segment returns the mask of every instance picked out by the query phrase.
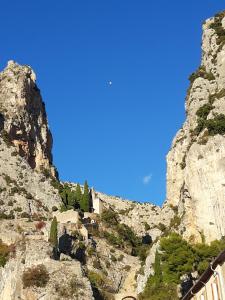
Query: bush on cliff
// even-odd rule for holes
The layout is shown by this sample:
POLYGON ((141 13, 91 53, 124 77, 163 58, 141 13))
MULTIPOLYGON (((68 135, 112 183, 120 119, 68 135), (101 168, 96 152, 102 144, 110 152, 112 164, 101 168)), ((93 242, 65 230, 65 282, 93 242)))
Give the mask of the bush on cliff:
POLYGON ((30 268, 26 270, 23 274, 22 279, 24 288, 30 287, 32 286, 41 287, 45 287, 49 280, 49 274, 45 266, 41 264, 30 268))
POLYGON ((216 240, 212 242, 208 245, 204 243, 200 243, 195 245, 190 244, 179 235, 175 233, 171 233, 169 236, 161 238, 160 243, 160 252, 156 252, 154 266, 154 274, 149 277, 144 291, 139 298, 142 300, 159 300, 177 299, 177 284, 181 283, 180 277, 185 274, 189 274, 194 271, 198 271, 199 275, 206 270, 210 263, 225 247, 225 239, 221 239, 220 241, 216 240))
POLYGON ((4 267, 9 257, 11 251, 11 247, 2 242, 1 238, 0 240, 0 267, 4 267))

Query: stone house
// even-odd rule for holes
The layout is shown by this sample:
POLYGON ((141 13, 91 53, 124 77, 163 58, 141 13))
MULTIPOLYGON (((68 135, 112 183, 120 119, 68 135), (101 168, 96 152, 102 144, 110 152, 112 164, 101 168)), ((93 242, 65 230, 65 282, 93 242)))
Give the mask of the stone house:
POLYGON ((206 270, 188 292, 182 299, 183 300, 190 300, 188 299, 197 300, 225 300, 225 250, 219 254, 216 258, 209 266, 206 270))
POLYGON ((92 204, 92 208, 93 212, 97 214, 101 214, 103 211, 103 206, 104 208, 103 202, 97 195, 94 189, 92 187, 91 192, 92 204))

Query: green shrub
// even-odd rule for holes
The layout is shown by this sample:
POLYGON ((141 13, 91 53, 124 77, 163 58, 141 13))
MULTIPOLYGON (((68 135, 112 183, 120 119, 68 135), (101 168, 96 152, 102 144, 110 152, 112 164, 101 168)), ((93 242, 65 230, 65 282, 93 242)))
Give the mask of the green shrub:
POLYGON ((189 78, 190 82, 193 83, 195 79, 199 78, 200 77, 206 79, 210 81, 215 79, 214 75, 210 72, 206 72, 206 68, 204 66, 200 66, 196 71, 197 72, 192 73, 189 78))
POLYGON ((146 222, 145 221, 144 226, 146 231, 150 230, 150 225, 146 222))
POLYGON ((142 262, 145 262, 146 259, 148 254, 149 246, 147 245, 139 245, 139 247, 137 247, 137 254, 138 256, 142 262))
POLYGON ((80 290, 82 291, 84 288, 84 284, 78 280, 77 276, 75 275, 70 279, 69 284, 69 289, 70 295, 69 295, 70 297, 72 293, 72 295, 77 295, 79 289, 80 290))
POLYGON ((163 232, 167 229, 165 225, 163 223, 159 223, 157 226, 157 228, 163 232))
POLYGON ((9 176, 5 174, 4 176, 5 182, 6 180, 7 185, 14 184, 16 185, 16 181, 9 176))
POLYGON ((89 247, 91 248, 88 248, 87 252, 89 256, 91 256, 96 253, 96 249, 93 247, 89 247))
POLYGON ((98 259, 95 259, 93 262, 93 267, 96 269, 101 269, 102 268, 100 263, 98 259))
POLYGON ((216 99, 220 99, 224 97, 225 97, 225 89, 221 89, 220 91, 209 96, 209 104, 210 104, 212 105, 216 99))
POLYGON ((123 246, 123 242, 121 238, 113 233, 111 233, 107 231, 106 231, 101 232, 103 233, 103 237, 107 240, 109 244, 116 246, 121 247, 123 246))
POLYGON ((177 214, 171 219, 170 224, 170 228, 174 228, 177 229, 181 223, 181 216, 180 218, 177 214))
POLYGON ((138 300, 150 300, 148 299, 155 300, 178 300, 177 292, 177 288, 176 284, 169 284, 161 282, 162 283, 156 284, 151 282, 151 278, 149 281, 148 279, 144 292, 140 295, 139 296, 138 300))
POLYGON ((207 103, 208 104, 205 104, 198 109, 196 113, 196 114, 198 117, 203 119, 206 120, 208 115, 213 108, 214 108, 211 104, 207 103))
POLYGON ((194 245, 193 248, 196 257, 196 261, 197 269, 198 270, 200 274, 205 271, 209 264, 212 260, 214 258, 223 250, 225 249, 225 240, 223 239, 219 240, 221 241, 216 240, 211 242, 210 245, 208 245, 204 243, 194 245))
POLYGON ((17 207, 13 210, 17 212, 22 212, 22 208, 21 207, 17 207))
POLYGON ((104 286, 105 282, 105 280, 103 276, 99 273, 97 273, 93 271, 89 271, 88 273, 88 277, 90 281, 92 286, 95 287, 100 288, 104 286))
POLYGON ((131 266, 129 265, 125 265, 123 269, 127 272, 129 272, 131 268, 131 266))
POLYGON ((70 279, 69 280, 66 278, 63 280, 61 280, 60 284, 58 283, 55 284, 55 289, 56 293, 60 296, 60 299, 71 299, 71 296, 73 296, 73 299, 79 299, 79 294, 81 295, 84 288, 84 284, 80 281, 76 275, 75 275, 70 279))
POLYGON ((11 249, 9 248, 11 247, 2 242, 1 238, 0 240, 0 267, 4 267, 9 257, 11 249))
POLYGON ((41 287, 45 287, 49 280, 49 274, 46 268, 43 264, 28 268, 23 274, 22 279, 24 288, 30 287, 32 286, 41 287))
POLYGON ((211 25, 210 23, 210 28, 214 30, 215 31, 217 35, 217 40, 216 38, 217 45, 220 45, 220 50, 225 43, 225 29, 223 28, 222 21, 223 17, 224 19, 225 14, 224 12, 220 12, 222 13, 219 13, 215 16, 214 21, 211 25))
POLYGON ((53 247, 57 248, 58 246, 58 234, 57 225, 57 221, 56 217, 54 217, 51 223, 50 232, 50 236, 49 240, 53 247))
POLYGON ((211 135, 221 134, 221 135, 225 133, 225 115, 223 114, 219 114, 214 117, 214 119, 210 119, 206 121, 205 126, 208 130, 210 136, 211 135))
POLYGON ((119 218, 118 214, 114 211, 110 209, 103 211, 103 213, 101 215, 101 221, 105 223, 105 224, 109 226, 112 225, 117 225, 118 223, 119 218))
POLYGON ((117 260, 117 258, 113 255, 111 255, 111 260, 112 262, 116 262, 117 260))
POLYGON ((122 261, 124 259, 124 255, 122 254, 118 257, 118 261, 122 261))
POLYGON ((53 206, 52 209, 53 212, 58 211, 58 208, 55 206, 53 206))
POLYGON ((11 156, 17 156, 18 154, 18 152, 17 151, 13 151, 11 154, 11 156))
POLYGON ((51 174, 49 170, 47 169, 43 169, 42 171, 43 175, 47 178, 50 178, 51 176, 51 174))
POLYGON ((195 134, 198 135, 203 129, 207 128, 208 130, 208 134, 212 136, 217 134, 221 134, 221 135, 225 134, 225 115, 223 114, 218 114, 214 116, 214 118, 206 120, 209 113, 213 107, 211 104, 206 104, 199 108, 199 109, 196 113, 198 117, 197 123, 198 123, 195 129, 195 134))
POLYGON ((8 220, 13 219, 15 218, 13 211, 11 210, 9 214, 7 214, 3 211, 0 211, 0 219, 10 219, 8 220))
POLYGON ((20 216, 22 218, 30 218, 30 217, 29 213, 25 212, 22 212, 20 216))

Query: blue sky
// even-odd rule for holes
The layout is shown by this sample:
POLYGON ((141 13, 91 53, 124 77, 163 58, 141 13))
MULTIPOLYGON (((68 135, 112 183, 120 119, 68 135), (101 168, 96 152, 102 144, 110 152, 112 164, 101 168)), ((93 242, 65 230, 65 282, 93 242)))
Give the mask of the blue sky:
POLYGON ((54 161, 59 171, 61 179, 83 183, 85 179, 98 190, 130 199, 161 204, 166 197, 166 156, 176 131, 180 128, 185 117, 184 101, 188 83, 188 77, 198 66, 200 62, 201 28, 203 20, 225 8, 224 0, 202 0, 174 1, 160 0, 67 0, 61 1, 29 0, 17 1, 1 1, 0 20, 0 66, 2 70, 8 60, 13 59, 22 64, 31 65, 36 72, 40 89, 47 108, 49 122, 54 138, 54 161))

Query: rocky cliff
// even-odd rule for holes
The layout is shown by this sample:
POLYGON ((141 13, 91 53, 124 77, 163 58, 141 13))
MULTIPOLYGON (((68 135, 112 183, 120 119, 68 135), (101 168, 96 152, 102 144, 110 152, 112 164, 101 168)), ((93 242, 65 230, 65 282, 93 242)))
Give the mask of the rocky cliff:
POLYGON ((212 240, 218 239, 225 235, 225 204, 224 200, 225 184, 225 100, 225 13, 223 12, 208 20, 203 24, 202 57, 201 64, 198 70, 190 76, 190 86, 187 95, 185 104, 186 110, 186 119, 182 127, 177 134, 173 141, 172 147, 167 157, 167 203, 178 207, 181 220, 180 230, 185 238, 194 241, 201 241, 204 236, 208 242, 212 240))
POLYGON ((29 66, 22 66, 10 60, 4 71, 0 73, 0 128, 7 137, 9 141, 15 145, 20 155, 25 158, 33 170, 34 169, 40 171, 46 170, 55 176, 55 170, 52 165, 52 137, 48 126, 44 102, 43 102, 38 88, 35 82, 36 78, 35 74, 29 66))
POLYGON ((224 200, 225 184, 225 24, 225 13, 221 13, 203 23, 202 64, 197 71, 190 76, 190 85, 186 100, 186 120, 174 139, 171 149, 167 157, 167 198, 162 208, 148 203, 140 203, 96 192, 96 199, 100 200, 104 208, 101 216, 95 213, 81 211, 77 198, 73 207, 73 199, 77 184, 58 182, 52 162, 52 138, 48 126, 44 104, 35 82, 35 75, 31 68, 10 61, 4 71, 0 73, 0 244, 0 300, 75 299, 87 300, 96 299, 120 299, 126 296, 136 296, 143 291, 149 276, 154 273, 155 252, 160 246, 160 238, 172 231, 180 232, 187 241, 196 242, 204 240, 208 242, 225 236, 225 204, 224 200), (58 236, 53 246, 50 236, 53 215, 58 217, 54 230, 58 236), (59 212, 60 205, 67 212, 59 212), (41 282, 35 279, 41 278, 41 282))

